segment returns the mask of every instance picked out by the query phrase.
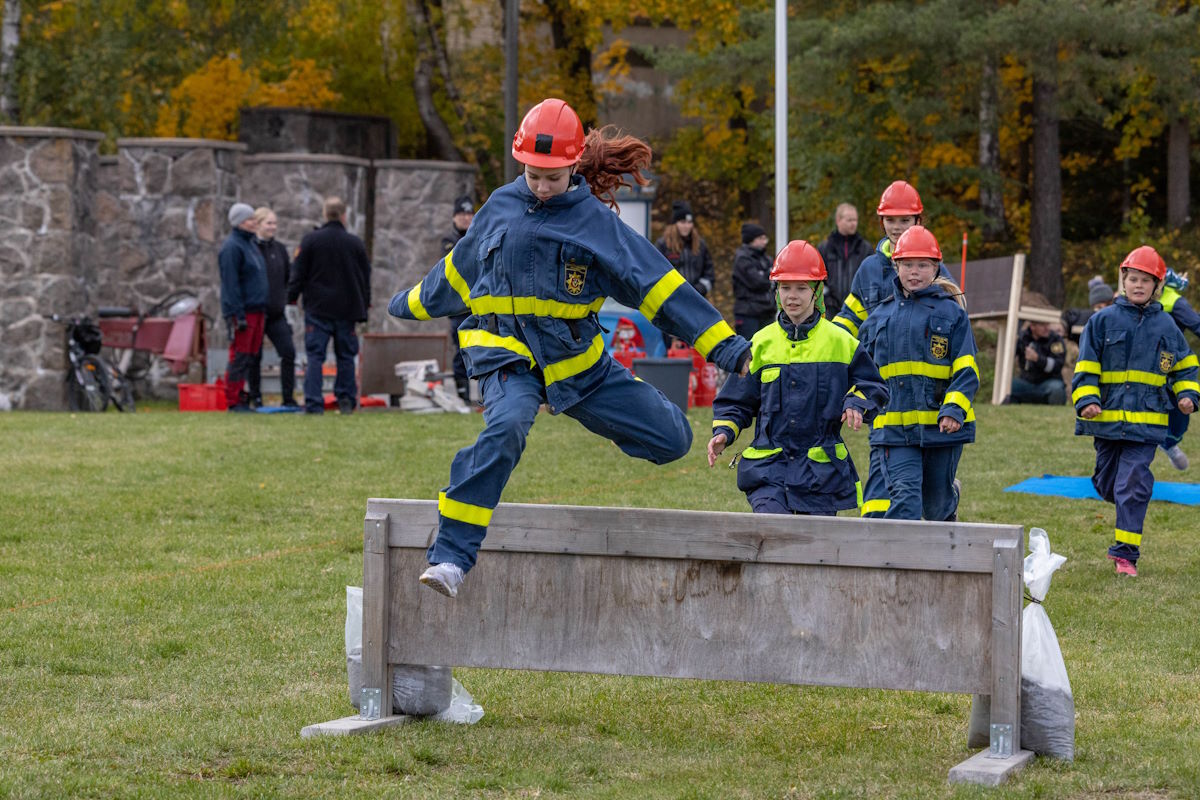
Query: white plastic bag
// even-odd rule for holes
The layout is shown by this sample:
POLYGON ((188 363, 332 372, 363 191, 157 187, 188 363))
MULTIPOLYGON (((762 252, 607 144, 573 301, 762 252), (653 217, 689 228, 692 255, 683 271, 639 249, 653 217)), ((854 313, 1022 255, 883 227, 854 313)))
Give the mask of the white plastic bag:
POLYGON ((1074 755, 1074 701, 1065 665, 1055 632, 1041 603, 1049 588, 1052 575, 1067 559, 1063 556, 1052 553, 1046 531, 1034 527, 1029 534, 1029 554, 1024 561, 1023 574, 1025 585, 1033 601, 1022 611, 1021 662, 1021 747, 1039 754, 1070 761, 1074 755))
MULTIPOLYGON (((392 694, 393 708, 396 713, 425 716, 441 721, 472 724, 482 718, 483 710, 457 680, 453 680, 450 667, 441 666, 394 665, 392 671, 392 694)), ((349 699, 352 706, 358 709, 363 684, 362 665, 362 587, 346 586, 347 609, 344 634, 346 651, 349 699)))

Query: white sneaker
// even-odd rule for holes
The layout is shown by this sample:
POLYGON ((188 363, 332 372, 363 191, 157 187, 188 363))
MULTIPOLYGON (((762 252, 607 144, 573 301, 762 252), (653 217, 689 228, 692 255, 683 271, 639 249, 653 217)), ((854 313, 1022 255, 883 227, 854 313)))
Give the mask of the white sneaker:
POLYGON ((1189 459, 1178 444, 1168 448, 1163 448, 1174 468, 1181 471, 1188 469, 1189 465, 1189 459))
POLYGON ((448 562, 429 566, 422 574, 419 579, 421 583, 452 599, 457 596, 458 590, 464 578, 464 572, 458 565, 448 562))

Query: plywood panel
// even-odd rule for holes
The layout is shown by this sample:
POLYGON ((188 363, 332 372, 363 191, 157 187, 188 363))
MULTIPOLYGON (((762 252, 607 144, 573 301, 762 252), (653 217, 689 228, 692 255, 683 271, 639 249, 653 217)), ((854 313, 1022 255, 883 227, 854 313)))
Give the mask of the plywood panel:
POLYGON ((992 575, 981 574, 542 553, 484 552, 454 601, 422 587, 416 579, 426 564, 423 548, 398 548, 392 551, 389 662, 767 682, 983 693, 991 692, 992 575))

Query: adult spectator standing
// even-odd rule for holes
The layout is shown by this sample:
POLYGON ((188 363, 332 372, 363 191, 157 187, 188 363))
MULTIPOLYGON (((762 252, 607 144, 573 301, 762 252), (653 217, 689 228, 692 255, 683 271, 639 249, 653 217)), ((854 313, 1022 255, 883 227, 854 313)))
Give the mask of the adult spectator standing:
POLYGON ((735 253, 732 278, 735 301, 733 308, 736 332, 748 340, 760 329, 773 322, 776 315, 776 303, 770 278, 772 259, 764 252, 769 239, 765 230, 759 224, 748 222, 742 225, 741 232, 742 243, 735 253))
MULTIPOLYGON (((255 210, 254 215, 257 225, 254 241, 265 263, 268 286, 267 302, 265 310, 264 335, 272 344, 280 359, 280 380, 281 402, 284 407, 293 408, 297 406, 294 395, 295 385, 295 349, 292 329, 285 315, 290 264, 290 260, 286 247, 275 239, 278 223, 276 214, 265 206, 255 210)), ((252 405, 261 405, 261 346, 251 365, 248 380, 248 391, 252 405)))
MULTIPOLYGON (((655 244, 657 249, 698 293, 707 299, 714 285, 715 272, 712 260, 705 242, 695 227, 695 220, 689 204, 685 201, 677 200, 672 203, 672 220, 655 244)), ((670 349, 673 337, 663 332, 664 347, 670 349)))
POLYGON ((835 210, 835 228, 827 238, 817 246, 828 272, 825 297, 827 318, 832 319, 840 310, 850 290, 853 278, 863 260, 872 254, 873 249, 870 243, 857 232, 858 214, 856 207, 849 203, 840 203, 835 210))
POLYGON ((370 299, 370 266, 363 241, 346 230, 346 204, 338 197, 328 197, 324 205, 324 225, 303 237, 294 265, 288 289, 288 302, 295 302, 303 294, 307 362, 304 386, 305 412, 315 414, 323 413, 322 371, 329 339, 333 339, 337 371, 334 386, 339 412, 350 415, 356 407, 358 394, 355 367, 359 344, 354 325, 366 320, 370 299))
MULTIPOLYGON (((474 216, 474 204, 471 196, 463 195, 455 199, 451 229, 442 239, 443 256, 450 254, 457 243, 465 234, 474 216)), ((469 379, 458 336, 458 328, 470 315, 470 312, 449 316, 451 338, 454 349, 453 370, 457 393, 464 402, 470 404, 469 379)))
POLYGON ((1013 381, 1009 402, 1016 404, 1038 404, 1061 405, 1066 402, 1066 385, 1062 376, 1062 371, 1067 355, 1065 340, 1045 322, 1030 322, 1022 332, 1016 346, 1016 352, 1020 373, 1013 381))
POLYGON ((226 402, 229 412, 250 412, 249 397, 244 388, 251 366, 261 350, 264 326, 264 311, 267 303, 268 287, 265 264, 253 240, 257 227, 253 207, 244 203, 235 203, 227 214, 232 230, 220 248, 218 255, 222 316, 225 320, 230 349, 225 381, 226 402))

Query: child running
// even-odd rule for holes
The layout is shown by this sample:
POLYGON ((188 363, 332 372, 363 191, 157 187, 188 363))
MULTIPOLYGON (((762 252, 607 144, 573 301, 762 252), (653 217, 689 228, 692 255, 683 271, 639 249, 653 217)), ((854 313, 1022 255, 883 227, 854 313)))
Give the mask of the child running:
POLYGON ((475 216, 466 233, 420 283, 392 297, 389 314, 417 321, 471 311, 457 332, 470 377, 480 380, 486 427, 474 444, 459 451, 451 464, 449 485, 439 496, 439 527, 421 582, 450 597, 456 596, 465 572, 471 570, 504 486, 519 460, 539 406, 546 403, 552 414, 566 413, 633 456, 661 465, 682 457, 691 448, 692 430, 683 412, 650 384, 637 380, 606 353, 597 313, 607 295, 640 311, 666 333, 685 340, 721 369, 738 374, 749 364, 749 346, 644 237, 625 224, 609 206, 624 175, 645 184, 642 172, 651 162, 651 148, 634 137, 617 135, 608 127, 585 134, 576 112, 562 100, 547 98, 528 112, 513 139, 512 156, 525 165, 523 175, 495 191, 475 216))
POLYGON ((886 518, 943 521, 956 520, 960 489, 955 477, 963 445, 974 441, 975 428, 972 402, 979 385, 975 342, 966 311, 955 299, 960 294, 956 285, 938 275, 942 255, 935 236, 918 224, 899 237, 892 256, 896 266, 892 296, 884 300, 868 317, 859 335, 889 386, 890 398, 884 412, 875 418, 870 436, 872 471, 878 466, 889 497, 882 509, 886 518))
POLYGON ((1180 330, 1158 301, 1166 275, 1165 263, 1153 247, 1143 246, 1132 251, 1120 265, 1120 295, 1112 306, 1102 309, 1089 319, 1080 338, 1080 353, 1072 382, 1072 397, 1077 413, 1075 435, 1093 436, 1096 460, 1092 482, 1101 498, 1116 505, 1115 541, 1108 549, 1107 557, 1114 562, 1117 576, 1136 577, 1145 516, 1154 485, 1150 464, 1167 434, 1168 414, 1175 407, 1184 415, 1192 413, 1200 399, 1200 386, 1197 382, 1197 357, 1191 352, 1180 330))
POLYGON ((828 273, 817 249, 804 240, 791 241, 777 256, 768 278, 775 283, 778 312, 775 321, 757 332, 752 339, 750 371, 746 377, 730 376, 713 403, 713 435, 707 446, 709 467, 752 421, 757 419, 753 444, 742 451, 737 482, 755 512, 830 515, 862 505, 861 485, 840 433, 843 423, 857 430, 887 402, 887 391, 880 374, 855 337, 824 319, 823 288, 828 273))

